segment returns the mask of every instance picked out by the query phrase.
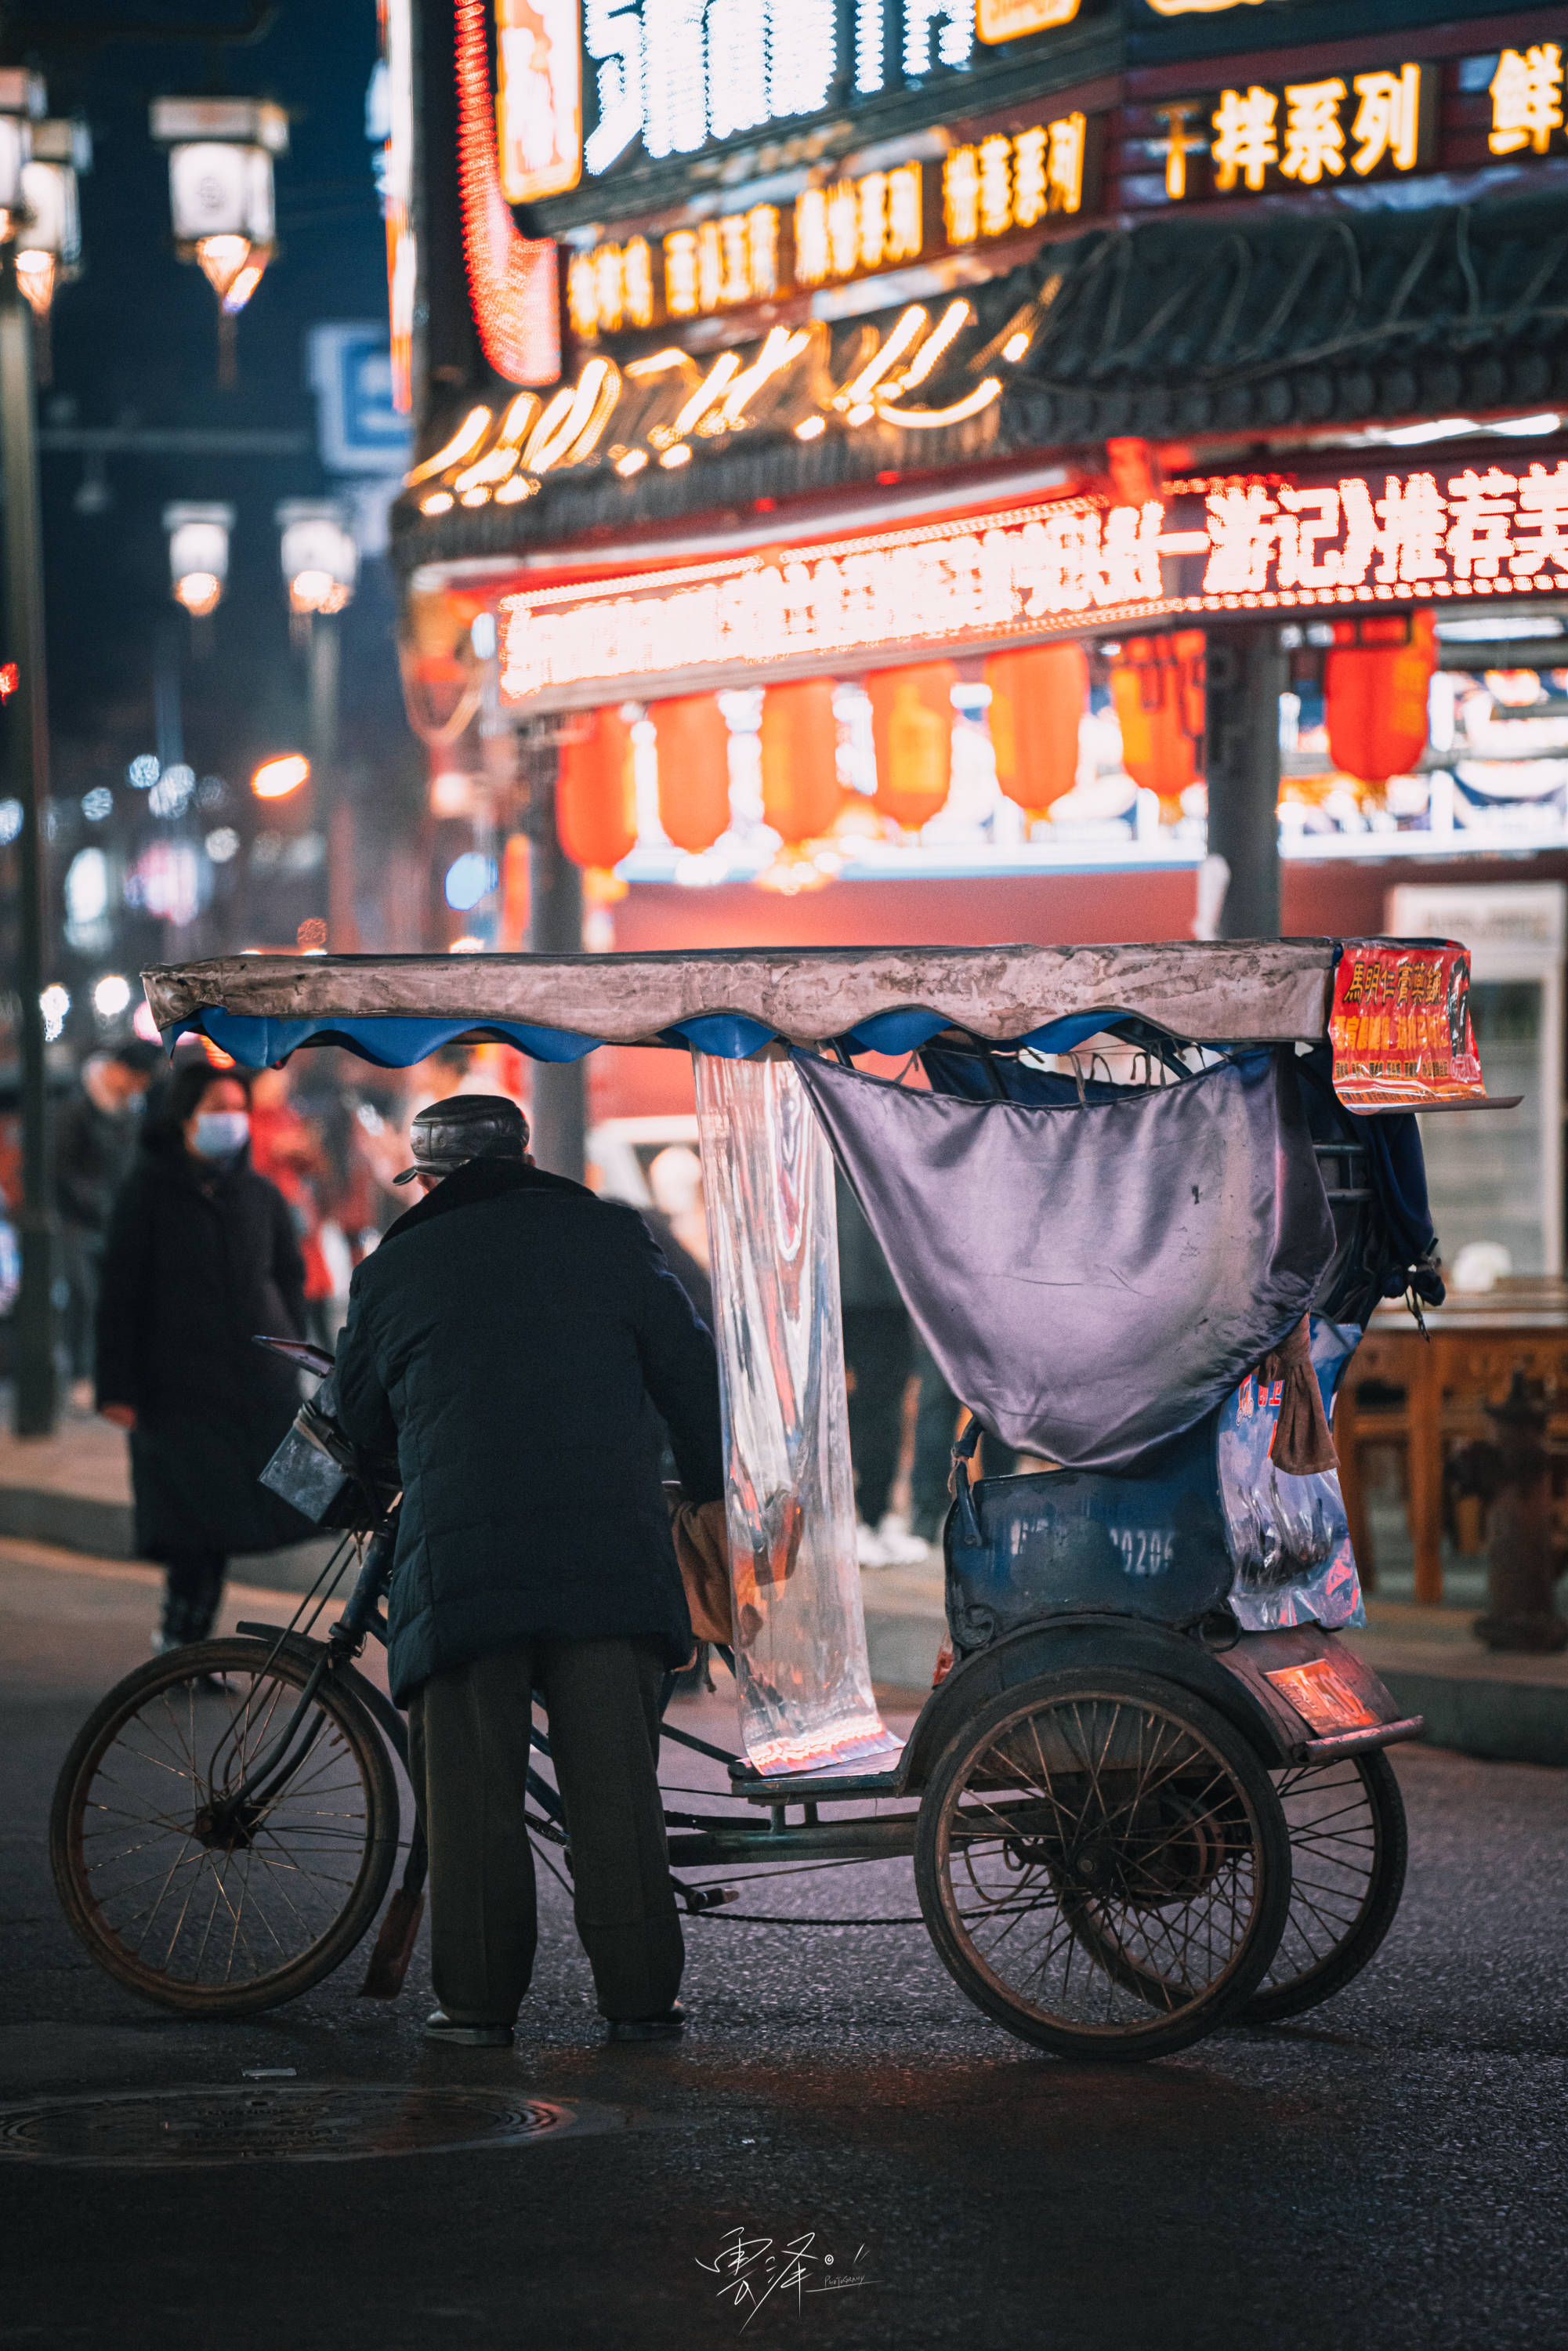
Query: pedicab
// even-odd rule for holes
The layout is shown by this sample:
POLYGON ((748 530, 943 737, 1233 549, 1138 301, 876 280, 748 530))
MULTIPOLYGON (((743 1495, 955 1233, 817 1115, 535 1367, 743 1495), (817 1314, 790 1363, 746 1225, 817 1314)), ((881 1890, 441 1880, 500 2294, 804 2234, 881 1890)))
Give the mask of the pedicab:
MULTIPOLYGON (((666 1737, 723 1768, 721 1790, 666 1816, 672 1874, 692 1917, 727 1917, 741 1888, 805 1866, 912 1857, 921 1919, 956 1984, 1001 2027, 1057 2053, 1119 2059, 1167 2054, 1225 2022, 1267 2022, 1328 1997, 1372 1958, 1399 1904, 1406 1834, 1387 1747, 1421 1731, 1341 1635, 1365 1620, 1331 1440, 1332 1405, 1371 1311, 1384 1296, 1440 1299, 1414 1110, 1488 1106, 1467 1007, 1468 957, 1452 943, 1312 940, 1091 947, 875 948, 566 956, 243 956, 148 972, 147 997, 167 1042, 193 1030, 252 1069, 324 1045, 400 1068, 455 1040, 504 1040, 542 1062, 576 1061, 606 1042, 689 1053, 698 1107, 725 1423, 737 1750, 717 1748, 666 1717, 666 1737), (957 1442, 943 1548, 951 1657, 903 1741, 883 1724, 868 1663, 847 1428, 834 1225, 835 1159, 883 1246, 918 1329, 970 1417, 957 1442), (1009 1478, 972 1475, 987 1433, 1040 1464, 1009 1478)), ((397 1466, 359 1459, 332 1420, 329 1377, 269 1470, 318 1523, 344 1530, 339 1560, 290 1620, 157 1657, 112 1690, 83 1728, 60 1774, 50 1844, 66 1914, 97 1961, 141 1994, 188 2014, 238 2016, 293 1997, 341 1963, 387 1905, 364 1990, 395 1995, 413 1944, 426 1859, 419 1825, 402 1842, 394 1757, 407 1764, 403 1719, 358 1664, 394 1567, 397 1466), (342 1617, 318 1633, 326 1603, 357 1564, 342 1617)), ((544 1858, 570 1863, 559 1796, 536 1768, 531 1823, 544 1858)))

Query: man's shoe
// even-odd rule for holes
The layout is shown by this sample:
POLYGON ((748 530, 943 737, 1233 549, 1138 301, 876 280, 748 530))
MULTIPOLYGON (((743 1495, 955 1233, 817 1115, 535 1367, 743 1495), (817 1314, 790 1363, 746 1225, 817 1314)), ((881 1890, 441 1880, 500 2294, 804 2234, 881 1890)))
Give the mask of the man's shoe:
POLYGON ((504 2023, 464 2024, 454 2022, 440 2008, 427 2015, 423 2030, 424 2037, 451 2045, 468 2047, 507 2047, 514 2043, 514 2032, 511 2025, 504 2023))
POLYGON ((677 2000, 664 2015, 643 2019, 609 2020, 606 2037, 609 2043, 673 2041, 682 2037, 686 2021, 686 2013, 681 2002, 677 2000))

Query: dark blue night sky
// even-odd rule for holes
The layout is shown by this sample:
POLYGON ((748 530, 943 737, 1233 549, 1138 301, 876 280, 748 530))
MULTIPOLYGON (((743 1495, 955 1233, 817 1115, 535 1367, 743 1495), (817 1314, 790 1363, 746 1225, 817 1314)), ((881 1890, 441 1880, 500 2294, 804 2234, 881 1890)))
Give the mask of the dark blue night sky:
MULTIPOLYGON (((130 857, 148 830, 144 800, 124 789, 125 762, 157 745, 153 682, 161 642, 180 653, 184 757, 201 777, 215 773, 229 784, 228 815, 252 830, 256 812, 244 787, 256 759, 303 739, 303 666, 291 648, 272 510, 279 500, 329 488, 315 454, 315 404, 305 381, 305 334, 317 321, 385 318, 384 251, 363 108, 378 43, 374 0, 280 0, 252 41, 99 39, 100 28, 245 25, 246 0, 191 0, 161 8, 130 0, 48 0, 26 19, 7 14, 5 56, 47 75, 50 115, 81 114, 92 131, 95 166, 81 186, 83 275, 57 294, 53 320, 54 383, 39 397, 42 423, 287 426, 308 434, 310 445, 295 457, 111 455, 105 511, 79 512, 82 458, 47 452, 43 462, 57 881, 78 841, 80 795, 99 784, 115 788, 116 819, 91 837, 130 857), (238 322, 239 382, 227 392, 216 383, 215 298, 197 267, 177 261, 171 236, 165 155, 148 136, 149 101, 164 94, 264 96, 289 112, 291 150, 275 167, 279 253, 238 322), (170 594, 162 507, 172 499, 226 499, 237 509, 226 597, 199 643, 170 594)), ((392 642, 393 610, 384 565, 371 564, 344 624, 345 757, 352 792, 368 820, 417 785, 419 762, 402 720, 392 642)), ((136 946, 157 951, 166 941, 143 917, 136 946)))

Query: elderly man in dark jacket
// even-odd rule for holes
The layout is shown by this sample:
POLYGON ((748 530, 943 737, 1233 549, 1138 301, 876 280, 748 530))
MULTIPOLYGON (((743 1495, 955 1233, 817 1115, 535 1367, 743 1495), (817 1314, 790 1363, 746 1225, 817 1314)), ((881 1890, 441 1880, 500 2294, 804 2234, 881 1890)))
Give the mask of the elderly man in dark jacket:
POLYGON ((404 1494, 389 1606, 391 1687, 409 1709, 412 1770, 429 1838, 435 2038, 479 2045, 506 2044, 531 1972, 536 1939, 535 1883, 524 1812, 534 1691, 542 1694, 570 1842, 576 1919, 612 2040, 674 2037, 684 1949, 669 1875, 656 1771, 661 1677, 690 1656, 693 1639, 659 1475, 662 1416, 688 1500, 715 1500, 724 1485, 716 1351, 636 1213, 532 1165, 522 1113, 505 1098, 471 1095, 431 1104, 413 1123, 414 1168, 426 1192, 356 1271, 334 1380, 340 1424, 359 1446, 397 1450, 404 1494))

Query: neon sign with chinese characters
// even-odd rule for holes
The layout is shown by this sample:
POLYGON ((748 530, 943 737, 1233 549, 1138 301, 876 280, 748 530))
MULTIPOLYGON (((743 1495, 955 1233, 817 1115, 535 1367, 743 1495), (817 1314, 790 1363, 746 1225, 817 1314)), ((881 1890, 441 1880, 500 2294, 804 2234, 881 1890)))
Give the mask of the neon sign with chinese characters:
POLYGON ((1553 465, 1354 475, 1311 486, 1279 478, 1234 477, 1174 486, 1165 497, 1134 507, 1081 497, 841 541, 503 598, 502 697, 541 709, 586 706, 630 688, 653 695, 904 659, 929 648, 966 649, 1180 616, 1568 591, 1568 461, 1553 465))
POLYGON ((578 0, 496 0, 496 37, 497 59, 497 117, 499 174, 503 191, 510 204, 531 202, 570 191, 580 183, 582 162, 581 81, 578 0))
POLYGON ((1563 143, 1564 84, 1563 51, 1558 44, 1536 44, 1523 50, 1503 48, 1489 87, 1492 112, 1488 148, 1496 156, 1510 156, 1528 151, 1542 156, 1563 143))
POLYGON ((568 309, 578 338, 669 322, 843 283, 1037 226, 1051 216, 1075 214, 1092 203, 1101 124, 1076 112, 950 150, 938 171, 915 160, 803 190, 789 206, 762 204, 653 236, 603 244, 574 256, 568 271, 568 309))
POLYGON ((1438 126, 1438 73, 1433 66, 1408 62, 1346 77, 1332 75, 1279 85, 1225 89, 1207 100, 1185 100, 1157 110, 1165 131, 1166 191, 1172 202, 1203 195, 1253 194, 1283 187, 1311 188, 1415 172, 1430 165, 1438 126))
MULTIPOLYGON (((922 85, 968 70, 977 63, 977 43, 998 45, 1049 30, 1075 18, 1081 0, 980 0, 977 24, 976 0, 856 0, 846 8, 834 0, 582 0, 583 85, 590 124, 582 147, 583 172, 592 181, 640 152, 653 162, 694 155, 709 146, 821 113, 831 105, 855 107, 910 84, 922 85)), ((499 0, 502 7, 529 20, 552 0, 499 0)))

